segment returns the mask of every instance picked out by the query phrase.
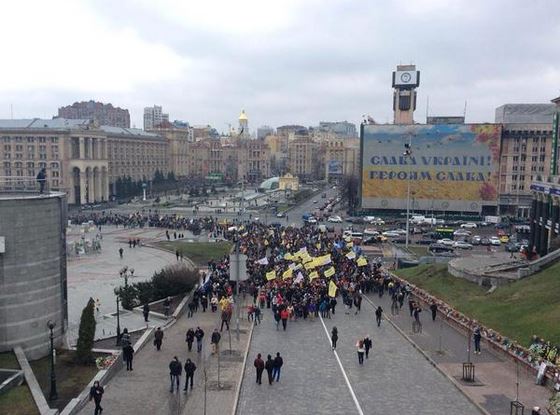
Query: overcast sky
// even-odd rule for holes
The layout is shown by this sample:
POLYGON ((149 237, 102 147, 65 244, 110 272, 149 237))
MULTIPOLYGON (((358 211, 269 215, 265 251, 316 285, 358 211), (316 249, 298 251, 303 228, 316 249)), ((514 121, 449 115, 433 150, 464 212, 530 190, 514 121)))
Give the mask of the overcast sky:
POLYGON ((392 121, 391 73, 398 63, 415 63, 422 74, 415 121, 425 122, 427 97, 430 115, 462 115, 467 100, 467 122, 494 121, 494 108, 505 103, 546 102, 560 94, 560 0, 299 0, 199 1, 191 0, 33 0, 3 1, 0 31, 3 58, 0 67, 0 118, 10 118, 12 104, 14 118, 53 117, 58 107, 78 101, 93 99, 130 109, 133 124, 141 128, 143 107, 160 104, 172 119, 179 119, 195 124, 211 124, 220 131, 227 129, 227 122, 236 125, 241 108, 247 111, 251 130, 263 124, 275 126, 286 124, 316 125, 321 120, 346 120, 358 123, 364 113, 383 123, 392 121))

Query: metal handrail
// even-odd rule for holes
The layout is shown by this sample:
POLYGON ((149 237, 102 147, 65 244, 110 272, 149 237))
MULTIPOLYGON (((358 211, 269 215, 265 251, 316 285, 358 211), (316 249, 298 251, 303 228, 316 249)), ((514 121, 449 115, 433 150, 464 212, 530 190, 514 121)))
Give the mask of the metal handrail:
MULTIPOLYGON (((0 193, 40 193, 40 181, 36 177, 30 176, 0 176, 0 193)), ((44 186, 43 193, 49 193, 49 182, 47 177, 44 182, 44 186)))

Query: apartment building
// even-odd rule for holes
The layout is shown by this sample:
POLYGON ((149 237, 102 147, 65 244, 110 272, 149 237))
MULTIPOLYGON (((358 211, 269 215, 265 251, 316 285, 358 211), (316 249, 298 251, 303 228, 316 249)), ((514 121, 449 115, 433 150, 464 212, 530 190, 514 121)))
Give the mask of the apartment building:
POLYGON ((105 125, 126 128, 130 128, 130 114, 128 110, 119 107, 115 107, 110 103, 106 104, 92 100, 88 101, 76 102, 74 104, 59 108, 58 111, 58 117, 68 119, 77 119, 81 120, 86 119, 92 119, 96 121, 98 125, 105 125))

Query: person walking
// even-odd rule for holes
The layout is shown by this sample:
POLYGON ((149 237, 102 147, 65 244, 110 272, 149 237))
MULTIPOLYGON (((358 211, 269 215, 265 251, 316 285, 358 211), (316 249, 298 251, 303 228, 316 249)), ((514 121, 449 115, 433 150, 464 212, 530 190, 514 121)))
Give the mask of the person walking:
POLYGON ((126 369, 127 371, 131 371, 133 370, 132 365, 133 360, 134 350, 131 344, 127 343, 123 348, 123 359, 126 363, 126 369))
POLYGON ((41 195, 44 191, 46 182, 46 176, 47 176, 46 172, 46 168, 42 168, 39 172, 36 177, 36 179, 40 187, 40 193, 41 195))
POLYGON ((368 359, 369 353, 369 351, 372 347, 372 341, 368 334, 363 340, 365 352, 365 358, 368 359))
POLYGON ((188 352, 191 352, 192 348, 192 345, 195 337, 195 333, 193 329, 191 328, 189 328, 186 333, 186 340, 188 347, 188 352))
POLYGON ((356 344, 357 351, 358 357, 358 361, 360 365, 363 365, 365 349, 364 347, 364 343, 363 339, 359 339, 356 344))
POLYGON ((171 300, 172 299, 168 296, 164 301, 163 303, 164 313, 165 317, 168 318, 170 314, 171 300))
POLYGON ((158 327, 154 333, 154 344, 156 347, 159 352, 160 350, 164 334, 160 327, 158 327))
POLYGON ((430 306, 431 313, 432 319, 432 321, 435 321, 437 313, 438 308, 436 303, 434 300, 430 306))
POLYGON ((217 328, 216 328, 212 334, 211 337, 212 350, 212 354, 220 353, 219 352, 219 342, 221 338, 221 336, 217 328))
POLYGON ((381 323, 383 312, 383 308, 382 310, 381 306, 378 306, 376 310, 375 309, 375 313, 377 325, 379 328, 381 323))
POLYGON ((226 308, 222 310, 221 315, 221 326, 220 331, 224 330, 223 329, 224 323, 226 326, 227 331, 229 331, 229 322, 230 314, 228 308, 226 308))
POLYGON ((179 391, 180 383, 180 378, 182 371, 182 364, 175 355, 173 359, 169 364, 170 376, 170 392, 173 393, 174 391, 174 385, 176 385, 177 392, 179 391))
POLYGON ((194 333, 194 337, 196 338, 197 342, 197 351, 199 354, 202 350, 202 340, 204 336, 204 331, 199 327, 198 326, 196 330, 194 333))
POLYGON ((184 364, 185 378, 185 384, 184 391, 186 392, 188 388, 189 382, 189 378, 190 380, 190 388, 192 392, 193 386, 194 373, 196 370, 196 365, 189 359, 187 359, 185 365, 184 364))
POLYGON ((331 336, 332 350, 336 350, 336 348, 338 337, 338 331, 336 326, 332 327, 331 336))
POLYGON ((282 322, 283 330, 286 331, 287 323, 287 321, 289 317, 289 313, 287 309, 288 308, 284 308, 280 311, 280 315, 282 322))
POLYGON ((99 415, 104 410, 101 406, 101 402, 104 391, 104 388, 100 385, 99 381, 95 381, 93 385, 90 389, 89 398, 90 401, 93 400, 95 404, 95 408, 94 415, 99 415))
POLYGON ((118 251, 119 253, 120 259, 124 258, 123 257, 123 253, 124 251, 122 247, 120 247, 118 251))
POLYGON ((265 368, 265 364, 263 360, 262 359, 261 354, 259 353, 254 361, 254 366, 256 369, 256 383, 261 384, 262 384, 262 374, 265 368))
POLYGON ((475 349, 474 354, 481 354, 480 344, 481 342, 481 331, 479 327, 476 327, 473 334, 474 345, 475 349))
POLYGON ((279 330, 279 324, 281 320, 280 311, 278 309, 274 311, 274 317, 276 324, 276 330, 279 330))
POLYGON ((274 367, 274 362, 271 357, 270 353, 268 356, 267 354, 267 360, 265 364, 265 368, 267 372, 268 376, 269 385, 272 385, 273 381, 273 375, 272 375, 274 367))
POLYGON ((149 322, 148 317, 149 319, 149 316, 150 308, 148 303, 145 303, 143 307, 143 314, 145 322, 149 322))
POLYGON ((282 365, 283 367, 283 358, 281 357, 279 352, 278 351, 274 360, 273 372, 272 373, 273 380, 275 379, 277 383, 279 381, 281 370, 282 365))

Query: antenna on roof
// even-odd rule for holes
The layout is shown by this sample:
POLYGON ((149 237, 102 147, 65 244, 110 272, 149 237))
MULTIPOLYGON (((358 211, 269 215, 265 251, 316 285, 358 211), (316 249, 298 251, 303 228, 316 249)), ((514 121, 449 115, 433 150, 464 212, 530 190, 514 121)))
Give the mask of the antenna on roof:
POLYGON ((13 121, 13 104, 10 104, 10 108, 11 118, 13 121))
POLYGON ((429 94, 427 97, 426 112, 426 123, 429 115, 429 94))

